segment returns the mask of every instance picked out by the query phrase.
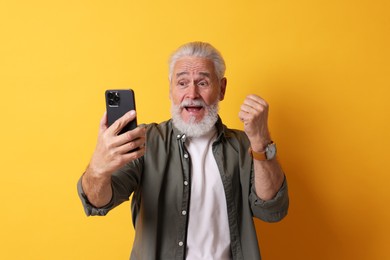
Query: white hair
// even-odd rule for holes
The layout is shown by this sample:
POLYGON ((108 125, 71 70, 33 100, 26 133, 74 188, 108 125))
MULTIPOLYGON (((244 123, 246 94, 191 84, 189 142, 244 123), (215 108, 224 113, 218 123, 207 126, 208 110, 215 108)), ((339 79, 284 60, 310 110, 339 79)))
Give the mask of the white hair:
POLYGON ((179 47, 171 56, 169 60, 169 82, 172 78, 173 69, 177 60, 183 57, 189 56, 190 57, 200 57, 209 59, 213 62, 216 73, 219 80, 221 80, 224 76, 226 68, 224 60, 220 52, 214 47, 211 44, 203 42, 190 42, 179 47))

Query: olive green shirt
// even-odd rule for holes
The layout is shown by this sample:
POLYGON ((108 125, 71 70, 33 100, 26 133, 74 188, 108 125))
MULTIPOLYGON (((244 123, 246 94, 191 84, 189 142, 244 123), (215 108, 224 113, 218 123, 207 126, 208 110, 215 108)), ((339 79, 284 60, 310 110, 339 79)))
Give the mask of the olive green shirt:
MULTIPOLYGON (((87 215, 106 215, 109 211, 129 198, 133 194, 131 206, 132 210, 132 218, 136 233, 130 258, 134 260, 144 259, 181 260, 185 259, 186 250, 187 228, 191 190, 191 159, 184 145, 186 136, 176 129, 170 120, 159 124, 151 124, 147 126, 147 151, 144 156, 128 164, 112 175, 112 184, 113 196, 111 202, 103 208, 97 208, 90 204, 82 189, 81 178, 78 184, 78 191, 87 215), (188 213, 183 215, 183 210, 188 213)), ((219 119, 216 125, 218 133, 216 141, 212 144, 212 150, 218 166, 225 193, 230 233, 232 259, 256 260, 261 258, 253 218, 253 216, 267 222, 275 222, 281 220, 287 213, 289 202, 286 179, 274 198, 267 201, 261 200, 255 193, 253 174, 253 162, 248 150, 250 143, 244 131, 229 129, 219 119)))

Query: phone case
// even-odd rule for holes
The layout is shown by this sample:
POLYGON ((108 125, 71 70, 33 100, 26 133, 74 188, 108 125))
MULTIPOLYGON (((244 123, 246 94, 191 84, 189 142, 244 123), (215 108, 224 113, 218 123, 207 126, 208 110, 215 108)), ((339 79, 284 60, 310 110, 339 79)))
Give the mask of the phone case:
MULTIPOLYGON (((134 91, 130 89, 118 89, 116 90, 106 90, 105 95, 107 115, 107 123, 109 127, 117 120, 130 110, 136 110, 134 91)), ((133 129, 137 127, 137 118, 127 124, 118 134, 119 135, 125 132, 133 129)))

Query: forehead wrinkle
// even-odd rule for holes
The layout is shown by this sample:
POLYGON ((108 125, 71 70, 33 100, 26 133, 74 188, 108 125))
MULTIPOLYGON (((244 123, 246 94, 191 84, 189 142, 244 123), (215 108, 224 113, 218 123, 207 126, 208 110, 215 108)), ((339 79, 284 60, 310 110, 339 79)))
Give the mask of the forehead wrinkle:
POLYGON ((211 78, 212 77, 214 73, 214 69, 213 65, 210 60, 204 58, 198 57, 186 57, 179 59, 176 63, 173 70, 175 72, 176 70, 175 76, 178 77, 185 75, 200 76, 211 78))

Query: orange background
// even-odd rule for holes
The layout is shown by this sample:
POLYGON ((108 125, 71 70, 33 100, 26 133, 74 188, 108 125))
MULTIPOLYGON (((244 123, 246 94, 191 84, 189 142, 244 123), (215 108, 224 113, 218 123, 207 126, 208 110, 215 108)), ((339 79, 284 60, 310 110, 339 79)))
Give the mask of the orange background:
POLYGON ((0 191, 1 201, 0 228, 0 259, 128 259, 134 235, 130 217, 129 202, 122 205, 103 218, 85 216, 76 192, 76 182, 86 166, 94 148, 99 121, 104 111, 104 90, 108 88, 133 88, 136 93, 139 123, 159 122, 169 118, 168 79, 167 59, 172 50, 186 42, 196 40, 211 42, 222 52, 226 60, 228 84, 226 99, 221 104, 221 116, 228 126, 243 129, 238 117, 239 106, 247 94, 256 93, 270 102, 270 124, 272 135, 278 146, 278 155, 289 181, 291 205, 288 217, 280 223, 268 224, 255 220, 264 260, 293 259, 355 259, 390 259, 388 247, 390 230, 389 191, 390 104, 390 39, 389 2, 384 0, 276 1, 149 1, 73 1, 0 1, 0 62, 1 159, 0 191))

